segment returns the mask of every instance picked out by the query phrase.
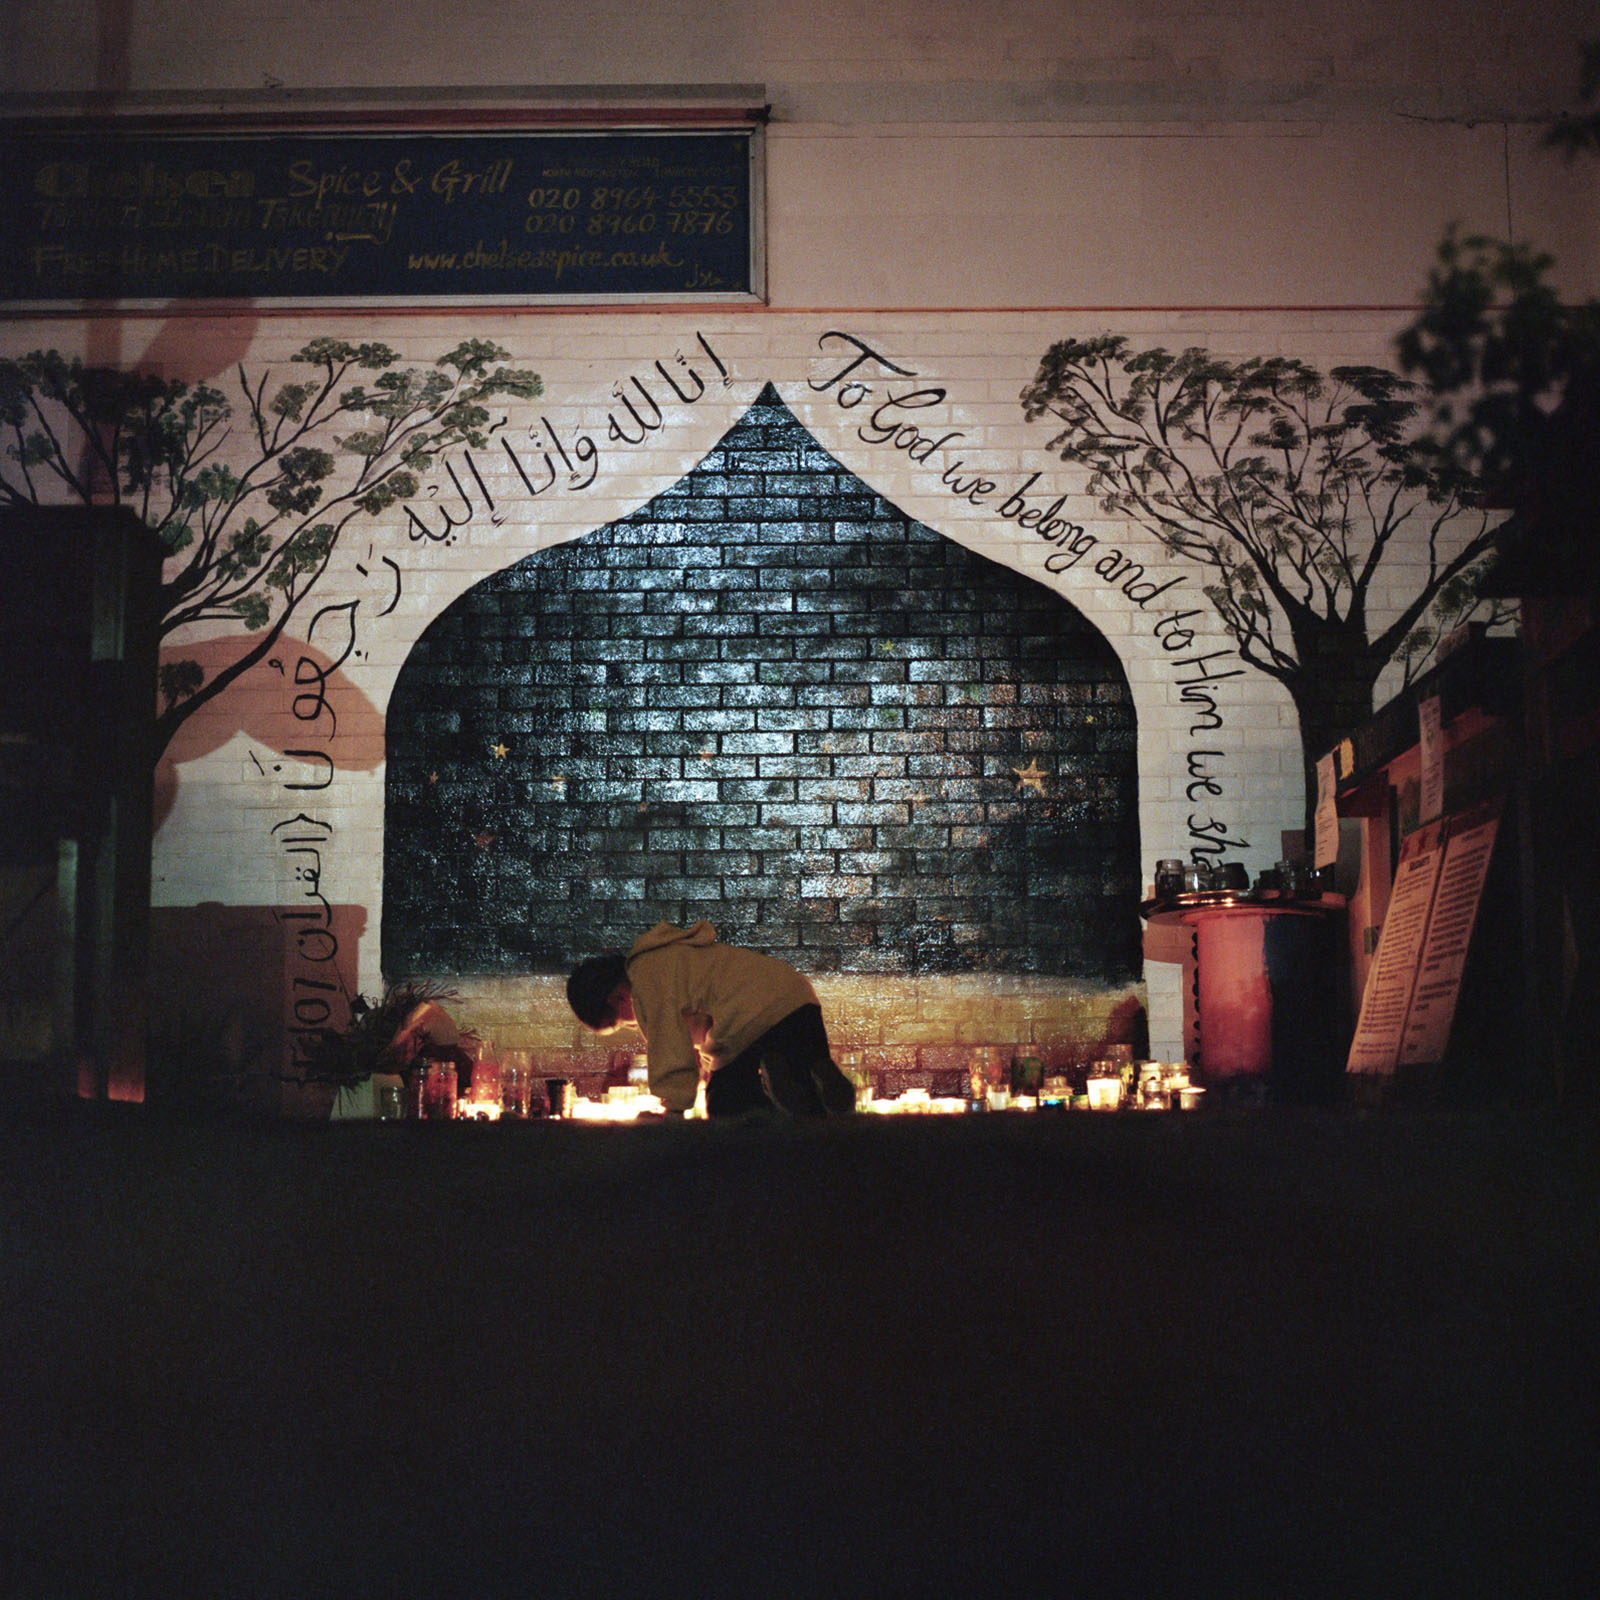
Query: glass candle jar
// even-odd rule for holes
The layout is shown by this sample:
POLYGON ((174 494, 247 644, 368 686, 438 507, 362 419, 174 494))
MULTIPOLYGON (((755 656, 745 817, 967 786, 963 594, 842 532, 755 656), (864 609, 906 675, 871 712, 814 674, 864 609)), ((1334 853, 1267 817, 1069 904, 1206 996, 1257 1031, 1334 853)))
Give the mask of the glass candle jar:
POLYGON ((456 1065, 449 1061, 430 1061, 425 1069, 424 1090, 424 1115, 430 1120, 453 1120, 456 1115, 458 1092, 458 1077, 456 1065))
POLYGON ((517 1119, 529 1118, 531 1110, 531 1054, 525 1050, 509 1050, 502 1053, 500 1064, 500 1080, 502 1116, 517 1119))

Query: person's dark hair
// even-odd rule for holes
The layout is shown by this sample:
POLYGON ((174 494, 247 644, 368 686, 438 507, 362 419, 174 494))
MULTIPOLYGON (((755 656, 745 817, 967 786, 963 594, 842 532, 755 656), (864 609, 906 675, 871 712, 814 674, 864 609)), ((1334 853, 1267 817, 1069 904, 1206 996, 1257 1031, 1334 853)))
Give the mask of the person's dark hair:
POLYGON ((567 981, 566 992, 571 1009, 583 1024, 592 1029, 602 1029, 611 1025, 616 1019, 609 1000, 615 989, 628 984, 625 952, 612 950, 586 959, 574 968, 567 981))

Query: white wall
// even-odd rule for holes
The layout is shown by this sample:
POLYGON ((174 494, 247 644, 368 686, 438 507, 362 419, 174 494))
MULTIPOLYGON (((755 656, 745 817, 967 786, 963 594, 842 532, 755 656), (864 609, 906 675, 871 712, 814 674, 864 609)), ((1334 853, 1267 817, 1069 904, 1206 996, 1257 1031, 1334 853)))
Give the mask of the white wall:
POLYGON ((1489 118, 1546 110, 1553 89, 1568 90, 1576 64, 1569 44, 1594 32, 1594 9, 1584 0, 1063 0, 671 0, 644 7, 627 0, 459 0, 447 10, 414 0, 52 0, 11 0, 2 32, 7 90, 278 90, 285 94, 329 87, 766 83, 785 121, 925 121, 930 96, 945 121, 1088 121, 1155 117, 1348 118, 1385 110, 1489 118))
MULTIPOLYGON (((468 333, 496 339, 546 381, 535 415, 562 429, 602 431, 615 384, 705 337, 726 363, 730 382, 675 414, 647 447, 610 452, 591 491, 533 502, 502 474, 493 484, 504 520, 477 517, 454 548, 417 541, 394 513, 343 552, 322 600, 359 600, 361 653, 345 665, 349 688, 381 712, 405 652, 436 611, 484 573, 630 511, 692 467, 769 379, 821 442, 877 489, 935 529, 1055 587, 1114 641, 1134 688, 1140 722, 1142 857, 1185 853, 1196 809, 1185 792, 1196 735, 1178 683, 1185 653, 1162 647, 1156 609, 1141 609, 1084 563, 1054 575, 1000 507, 1029 474, 1107 549, 1123 550, 1199 608, 1198 584, 1134 529, 1107 523, 1021 415, 1016 396, 1053 339, 1115 329, 1142 343, 1383 364, 1445 228, 1513 232, 1555 250, 1568 288, 1592 293, 1600 244, 1593 171, 1540 152, 1530 120, 1571 100, 1580 40, 1597 32, 1592 0, 1550 0, 1522 11, 1494 0, 1091 4, 902 0, 866 7, 809 2, 521 5, 208 0, 13 0, 0 17, 0 97, 10 114, 84 109, 295 112, 471 103, 767 103, 768 307, 739 311, 512 311, 472 314, 0 319, 0 351, 53 347, 196 378, 278 363, 313 333, 381 338, 426 361, 468 333), (861 415, 818 387, 838 363, 830 332, 850 333, 948 394, 934 415, 960 439, 924 463, 859 436, 861 415), (957 501, 940 475, 957 455, 997 486, 975 506, 957 501), (401 603, 380 619, 366 576, 385 555, 404 573, 401 603)), ((246 732, 284 718, 284 678, 260 667, 188 733, 173 807, 156 840, 156 903, 286 904, 297 885, 271 830, 304 795, 271 742, 246 732)), ((1223 788, 1205 802, 1253 870, 1278 858, 1280 832, 1301 820, 1300 753, 1291 710, 1276 685, 1253 674, 1218 687, 1224 731, 1206 739, 1205 769, 1223 788)), ((383 768, 369 731, 315 802, 338 836, 321 892, 369 911, 359 982, 376 988, 383 768)), ((1195 657, 1228 648, 1213 617, 1190 617, 1195 657)), ((1177 1039, 1173 996, 1152 994, 1158 1038, 1177 1039)))
POLYGON ((1531 238, 1555 252, 1576 290, 1592 282, 1600 244, 1592 174, 1537 150, 1533 122, 1574 99, 1580 43, 1600 31, 1592 0, 1274 0, 1095 0, 884 0, 664 0, 657 4, 458 3, 447 11, 412 0, 205 0, 13 0, 0 15, 0 97, 13 112, 85 110, 96 94, 115 108, 312 113, 333 105, 385 109, 401 104, 770 104, 771 302, 778 306, 1373 306, 1413 301, 1435 242, 1449 224, 1531 238))
MULTIPOLYGON (((1103 516, 1078 479, 1048 453, 1049 425, 1026 423, 1016 397, 1052 338, 1110 328, 1143 343, 1181 341, 1239 354, 1283 348, 1319 361, 1382 359, 1391 320, 1383 313, 755 313, 529 315, 477 327, 543 376, 545 395, 512 407, 507 439, 588 438, 599 450, 600 471, 588 489, 530 496, 503 455, 477 458, 494 513, 458 457, 467 498, 442 488, 457 524, 450 540, 433 501, 350 530, 334 569, 274 655, 184 728, 161 778, 170 807, 155 841, 156 905, 293 906, 305 900, 296 853, 282 846, 296 816, 321 827, 314 897, 368 910, 355 978, 364 993, 379 989, 384 753, 366 708, 382 712, 409 648, 434 616, 481 576, 627 514, 673 483, 709 450, 769 380, 822 445, 874 488, 932 528, 1051 587, 1095 623, 1116 648, 1133 690, 1139 729, 1141 859, 1147 864, 1219 838, 1254 874, 1280 858, 1282 830, 1301 824, 1301 751, 1293 709, 1277 684, 1240 666, 1202 595, 1198 570, 1175 563, 1136 530, 1103 516), (656 386, 665 414, 662 430, 638 447, 605 442, 619 386, 682 353, 711 386, 693 405, 675 404, 656 386), (344 656, 325 719, 294 714, 308 682, 300 662, 344 656), (1082 530, 1069 547, 1045 543, 1017 523, 1023 487, 1030 510, 1052 505, 1082 530), (945 394, 933 407, 896 408, 893 397, 934 387, 945 394), (950 481, 977 477, 990 486, 958 498, 950 481), (317 607, 354 603, 355 611, 316 623, 317 607), (900 377, 860 355, 863 344, 906 372, 900 377), (729 375, 719 383, 704 353, 708 345, 729 375), (930 453, 910 449, 917 437, 947 441, 930 453), (884 423, 918 430, 884 441, 884 423)), ((368 319, 332 314, 267 320, 226 352, 252 372, 280 365, 312 335, 371 336, 368 319)), ((413 317, 381 330, 411 359, 427 363, 462 335, 458 316, 413 317)), ((1178 1054, 1179 1002, 1170 971, 1152 972, 1152 1024, 1158 1044, 1178 1054)), ((170 324, 127 324, 122 357, 135 365, 175 344, 170 324)), ((58 344, 83 330, 65 324, 49 331, 58 344)), ((20 349, 22 328, 8 327, 3 348, 20 349)), ((230 384, 231 370, 186 372, 230 384)))

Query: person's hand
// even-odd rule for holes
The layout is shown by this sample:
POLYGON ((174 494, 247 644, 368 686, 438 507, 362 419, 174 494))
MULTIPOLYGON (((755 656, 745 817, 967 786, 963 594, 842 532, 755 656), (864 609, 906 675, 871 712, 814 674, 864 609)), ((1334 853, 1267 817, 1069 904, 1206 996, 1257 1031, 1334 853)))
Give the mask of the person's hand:
POLYGON ((701 1081, 708 1078, 715 1065, 714 1056, 710 1043, 710 1035, 714 1020, 708 1013, 685 1007, 680 1014, 699 1061, 701 1081))
POLYGON ((698 1053, 709 1053, 709 1037, 713 1023, 710 1014, 691 1008, 684 1008, 680 1014, 690 1038, 691 1042, 698 1053))

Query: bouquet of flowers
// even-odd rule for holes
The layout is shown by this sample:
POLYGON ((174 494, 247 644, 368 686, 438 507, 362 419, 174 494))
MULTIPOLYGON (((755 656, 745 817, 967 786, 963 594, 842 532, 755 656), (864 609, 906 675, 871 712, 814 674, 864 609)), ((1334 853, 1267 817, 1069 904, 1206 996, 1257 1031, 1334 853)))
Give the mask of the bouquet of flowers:
POLYGON ((376 1073, 404 1073, 423 1060, 451 1059, 459 1065, 470 1063, 461 1045, 462 1035, 443 1004, 457 997, 447 988, 421 979, 389 986, 375 1003, 358 994, 351 1001, 349 1025, 343 1029, 323 1028, 303 1046, 300 1061, 303 1081, 353 1089, 376 1073))

